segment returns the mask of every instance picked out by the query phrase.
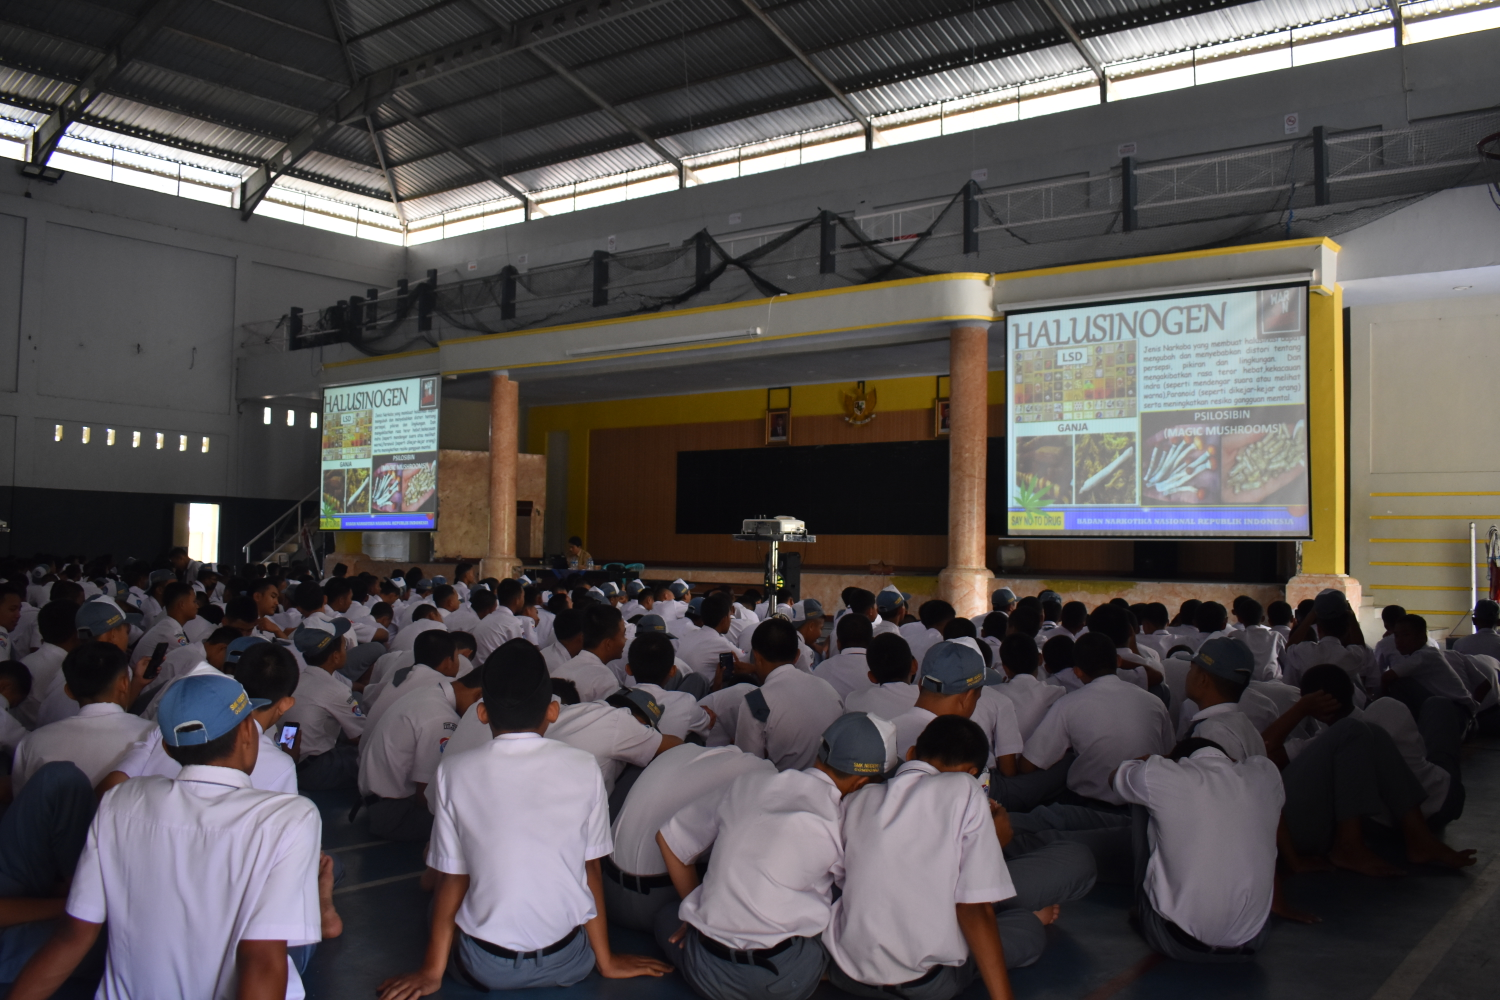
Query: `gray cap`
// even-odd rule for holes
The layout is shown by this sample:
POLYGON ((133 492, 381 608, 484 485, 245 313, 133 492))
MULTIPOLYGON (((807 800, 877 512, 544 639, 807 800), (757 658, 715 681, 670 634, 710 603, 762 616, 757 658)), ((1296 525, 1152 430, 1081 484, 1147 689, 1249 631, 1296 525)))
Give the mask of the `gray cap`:
POLYGON ((158 583, 168 581, 175 580, 175 573, 170 569, 159 569, 151 572, 148 578, 148 587, 153 587, 158 583))
POLYGON ((642 593, 646 588, 646 584, 638 579, 627 582, 625 589, 627 595, 633 598, 642 593))
POLYGON ((894 610, 905 605, 911 595, 891 589, 884 589, 876 594, 876 609, 882 613, 894 610))
POLYGON ((96 601, 92 600, 86 602, 78 608, 75 618, 75 628, 78 633, 85 634, 85 638, 96 638, 122 625, 133 624, 131 617, 138 622, 142 619, 140 615, 128 615, 120 610, 113 602, 96 601))
POLYGON ((646 614, 639 617, 635 622, 636 636, 653 633, 665 635, 670 634, 662 617, 656 614, 646 614))
POLYGON ((1014 604, 1017 600, 1017 595, 1009 588, 1000 588, 992 593, 992 609, 1001 610, 1003 605, 1014 604))
POLYGON ((693 598, 689 603, 689 609, 692 613, 696 614, 700 612, 704 599, 701 595, 693 598))
POLYGON ((791 606, 792 610, 791 620, 798 624, 824 616, 824 611, 820 602, 814 599, 806 599, 797 602, 791 606))
POLYGON ((663 714, 663 707, 647 691, 638 688, 623 688, 607 699, 607 703, 624 708, 633 708, 645 716, 653 728, 657 727, 663 714))
POLYGON ((1322 591, 1314 598, 1314 613, 1321 619, 1336 617, 1346 614, 1348 610, 1348 604, 1345 594, 1341 591, 1329 588, 1322 591))
POLYGON ((1055 601, 1061 602, 1060 596, 1056 591, 1049 589, 1045 589, 1038 594, 1038 599, 1040 602, 1055 601))
POLYGON ((437 575, 431 578, 431 583, 435 586, 445 585, 447 582, 445 577, 441 575, 437 575))
POLYGON ((690 592, 690 585, 685 581, 679 578, 669 585, 669 589, 676 599, 680 600, 686 594, 690 592))
POLYGON ((294 647, 304 656, 321 654, 350 629, 350 622, 345 618, 336 618, 330 621, 316 620, 307 620, 294 631, 292 639, 294 647))
POLYGON ((895 727, 887 720, 861 712, 851 712, 839 717, 824 731, 818 754, 818 761, 845 774, 860 776, 882 776, 896 764, 895 727))
POLYGON ((1481 599, 1475 605, 1473 615, 1477 618, 1487 620, 1492 620, 1500 618, 1500 604, 1493 600, 1485 599, 1481 599))
POLYGON ((1215 676, 1246 686, 1252 678, 1254 669, 1254 655, 1245 643, 1226 637, 1219 637, 1205 641, 1191 660, 1191 664, 1215 676))
POLYGON ((928 649, 924 656, 918 673, 917 684, 921 690, 944 695, 959 694, 982 686, 1003 683, 1004 677, 988 667, 974 639, 964 638, 940 641, 928 649))
POLYGON ((608 598, 620 594, 620 589, 613 581, 605 581, 599 588, 608 598))

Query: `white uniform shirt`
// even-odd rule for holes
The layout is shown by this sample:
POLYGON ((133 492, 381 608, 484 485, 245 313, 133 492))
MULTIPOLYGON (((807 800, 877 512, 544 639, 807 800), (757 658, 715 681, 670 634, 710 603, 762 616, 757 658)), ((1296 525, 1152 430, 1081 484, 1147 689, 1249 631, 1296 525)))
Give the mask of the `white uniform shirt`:
POLYGON ((578 654, 560 665, 552 672, 552 676, 572 681, 578 688, 580 700, 584 702, 602 701, 620 689, 621 685, 618 677, 590 650, 581 650, 578 654))
POLYGON ((1409 655, 1396 654, 1390 661, 1389 669, 1402 678, 1410 678, 1423 686, 1432 695, 1452 700, 1471 713, 1478 710, 1478 705, 1471 695, 1470 690, 1443 652, 1426 646, 1409 655))
POLYGON ((924 761, 909 761, 885 784, 872 785, 847 798, 842 826, 844 856, 841 898, 833 906, 831 921, 822 941, 839 968, 856 981, 875 986, 906 983, 940 965, 963 966, 970 950, 957 920, 955 904, 991 903, 1017 895, 1004 861, 985 791, 970 774, 940 773, 924 761))
POLYGON ((706 694, 700 701, 700 705, 714 712, 717 719, 716 724, 706 740, 706 745, 710 747, 728 745, 735 743, 736 728, 740 707, 748 694, 756 689, 756 685, 746 682, 739 682, 706 694))
POLYGON ((915 744, 927 725, 937 718, 936 714, 925 708, 914 705, 904 713, 890 720, 895 728, 895 749, 897 760, 905 760, 909 751, 915 744))
POLYGON ((770 712, 764 720, 756 718, 756 708, 749 696, 739 707, 735 724, 735 744, 747 752, 771 760, 779 770, 798 770, 811 766, 816 757, 823 733, 844 711, 837 692, 825 681, 800 671, 792 664, 783 664, 772 670, 758 690, 770 712))
POLYGON ((430 785, 443 755, 445 745, 456 732, 459 720, 452 683, 440 675, 435 678, 407 681, 420 687, 377 720, 372 718, 367 734, 361 739, 358 787, 362 795, 374 794, 383 798, 402 799, 416 794, 418 784, 430 785))
MULTIPOLYGON (((127 782, 105 795, 91 824, 65 909, 71 916, 84 921, 109 924, 107 960, 99 997, 196 997, 229 1000, 237 994, 236 947, 241 940, 285 940, 289 947, 314 943, 322 938, 317 882, 322 825, 315 804, 303 797, 255 790, 244 772, 221 767, 189 766, 174 780, 151 776, 127 782)), ((301 981, 288 958, 288 1000, 304 997, 301 981)))
POLYGON ((61 666, 68 652, 59 646, 44 642, 38 649, 25 657, 21 661, 30 671, 32 678, 32 687, 26 698, 16 707, 14 713, 19 722, 28 729, 36 727, 42 701, 55 685, 59 687, 63 686, 61 666))
POLYGON ((141 637, 134 647, 134 655, 136 659, 151 656, 159 643, 167 643, 167 653, 177 647, 188 645, 191 641, 186 634, 182 625, 170 617, 163 617, 150 627, 141 637))
MULTIPOLYGON (((661 733, 640 723, 629 709, 615 707, 599 702, 588 702, 577 705, 561 706, 558 720, 547 728, 546 738, 567 743, 594 756, 609 791, 613 789, 614 782, 627 764, 645 767, 651 763, 661 742, 661 733)), ((444 753, 447 758, 486 744, 493 738, 489 727, 478 721, 476 707, 471 707, 463 716, 444 753)))
POLYGON ((681 861, 691 864, 711 846, 715 849, 703 882, 679 905, 679 917, 707 937, 736 950, 766 949, 792 936, 813 937, 825 932, 830 918, 832 886, 842 867, 840 791, 822 771, 811 768, 773 773, 761 769, 737 777, 716 804, 698 800, 677 813, 661 831, 666 844, 681 861))
POLYGON ((1285 648, 1285 636, 1265 625, 1256 625, 1234 630, 1229 633, 1230 637, 1245 644, 1253 654, 1255 663, 1252 679, 1259 680, 1276 680, 1281 676, 1280 657, 1285 648))
MULTIPOLYGON (((298 790, 295 762, 290 755, 279 747, 257 723, 259 738, 259 749, 255 766, 250 776, 252 787, 262 791, 297 794, 298 790)), ((154 775, 169 778, 177 778, 183 768, 166 753, 159 727, 154 727, 146 741, 135 743, 112 770, 121 772, 132 778, 154 775)))
POLYGON ((681 691, 669 691, 655 684, 646 683, 635 685, 648 693, 662 707, 662 715, 656 727, 663 734, 685 739, 689 732, 697 732, 706 737, 711 728, 709 714, 692 694, 681 691))
POLYGON ((1279 771, 1269 759, 1259 756, 1237 763, 1209 747, 1177 763, 1156 755, 1147 761, 1127 760, 1120 764, 1112 786, 1119 801, 1143 805, 1150 809, 1149 840, 1151 851, 1144 887, 1154 909, 1197 940, 1212 947, 1237 947, 1255 938, 1270 915, 1277 852, 1275 838, 1285 796, 1279 771))
POLYGON ((11 714, 9 702, 5 695, 0 695, 0 753, 13 757, 14 750, 19 743, 27 734, 25 727, 11 714))
POLYGON ((365 698, 366 729, 371 730, 381 717, 393 709, 395 705, 408 695, 433 683, 449 680, 446 676, 427 664, 414 664, 404 676, 401 669, 394 673, 389 682, 384 685, 373 700, 365 698))
POLYGON ((731 653, 738 659, 742 659, 742 654, 725 635, 712 628, 698 628, 681 637, 677 643, 677 657, 687 664, 689 668, 711 680, 714 676, 719 664, 719 656, 723 653, 731 653))
POLYGON ((560 643, 555 642, 542 648, 542 654, 550 675, 556 676, 557 670, 571 659, 573 655, 560 643))
POLYGON ((942 635, 938 630, 926 627, 919 621, 913 621, 901 626, 898 631, 907 641, 912 654, 919 666, 927 650, 933 645, 943 640, 942 635))
POLYGON ((404 626, 388 646, 391 651, 413 651, 416 638, 426 631, 437 630, 446 630, 444 623, 430 619, 423 619, 404 626))
MULTIPOLYGON (((1425 742, 1408 707, 1394 697, 1378 698, 1363 709, 1353 708, 1349 716, 1379 726, 1387 732, 1409 768, 1427 794, 1421 806, 1422 815, 1433 815, 1446 801, 1451 781, 1450 773, 1427 760, 1425 742)), ((1294 759, 1319 735, 1328 728, 1321 723, 1314 723, 1315 730, 1304 738, 1287 739, 1284 745, 1289 759, 1294 759)), ((1379 817, 1389 824, 1393 817, 1379 817)))
POLYGON ((446 615, 443 622, 449 632, 463 631, 472 634, 479 625, 481 621, 480 617, 470 608, 465 606, 446 615))
POLYGON ((533 636, 527 627, 533 624, 529 618, 519 617, 507 608, 497 606, 491 613, 481 620, 472 633, 475 639, 477 651, 476 661, 483 663, 488 659, 489 655, 506 642, 516 638, 528 638, 535 641, 533 636))
POLYGON ((1191 735, 1211 741, 1220 746, 1231 759, 1238 762, 1253 756, 1266 756, 1266 750, 1263 737, 1237 703, 1222 703, 1197 711, 1189 720, 1188 729, 1191 735))
POLYGON ((115 764, 133 744, 146 739, 148 733, 156 728, 153 723, 128 714, 117 704, 95 702, 82 707, 75 716, 40 727, 21 739, 16 748, 11 776, 13 793, 18 794, 32 775, 46 763, 61 760, 74 762, 94 786, 113 769, 115 764))
POLYGON ((1110 786, 1110 774, 1122 761, 1151 754, 1165 754, 1173 747, 1175 734, 1169 713, 1160 698, 1107 673, 1055 702, 1025 745, 1024 757, 1039 768, 1047 768, 1060 761, 1070 746, 1078 754, 1068 774, 1067 786, 1077 794, 1115 804, 1124 802, 1110 786))
POLYGON ((1470 655, 1484 655, 1500 660, 1500 628, 1494 627, 1478 628, 1472 635, 1461 637, 1454 644, 1454 650, 1470 655))
POLYGON ((427 862, 440 872, 470 875, 470 885, 456 916, 457 926, 474 938, 517 951, 539 950, 557 941, 597 914, 584 863, 611 852, 607 794, 597 766, 588 753, 532 733, 507 733, 469 752, 445 757, 428 792, 435 816, 427 862))
POLYGON ((742 774, 760 770, 775 773, 768 761, 747 754, 733 746, 710 748, 684 744, 664 752, 647 767, 633 785, 613 825, 613 861, 624 872, 641 876, 662 875, 668 870, 654 837, 680 810, 696 803, 714 809, 733 781, 742 774))
POLYGON ((341 732, 351 740, 358 739, 364 732, 366 720, 349 687, 320 667, 307 667, 301 673, 295 695, 296 703, 283 717, 283 723, 297 723, 300 727, 300 751, 303 758, 316 756, 333 749, 341 732))
POLYGON ((1042 683, 1035 675, 1018 673, 1003 684, 992 688, 996 693, 1010 700, 1014 706, 1018 726, 1023 740, 1029 739, 1052 704, 1068 693, 1062 686, 1042 683))
POLYGON ((853 647, 842 650, 819 663, 814 669, 814 676, 826 681, 833 687, 841 700, 846 701, 853 692, 864 691, 875 687, 874 682, 870 680, 866 649, 862 647, 853 647))
POLYGON ((1379 690, 1380 678, 1371 648, 1361 645, 1345 646, 1341 639, 1335 636, 1327 636, 1314 641, 1308 640, 1287 647, 1281 656, 1282 676, 1286 683, 1298 686, 1304 672, 1314 666, 1325 664, 1338 665, 1346 671, 1354 682, 1356 690, 1356 704, 1364 704, 1366 692, 1379 690))
POLYGON ((992 687, 983 687, 971 719, 984 730, 989 741, 993 758, 1022 753, 1025 742, 1020 730, 1014 704, 992 687))
POLYGON ((915 705, 919 690, 914 684, 897 681, 876 685, 869 685, 865 689, 853 691, 844 699, 845 712, 859 711, 884 719, 891 720, 904 713, 915 705))

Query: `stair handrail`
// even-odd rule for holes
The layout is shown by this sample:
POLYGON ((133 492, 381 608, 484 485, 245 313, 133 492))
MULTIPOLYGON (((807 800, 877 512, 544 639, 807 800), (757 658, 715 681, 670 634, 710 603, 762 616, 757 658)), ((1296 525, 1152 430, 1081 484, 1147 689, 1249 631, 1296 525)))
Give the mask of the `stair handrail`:
POLYGON ((300 538, 302 522, 301 513, 304 504, 318 495, 322 487, 315 487, 305 496, 299 499, 294 506, 276 518, 264 529, 255 535, 242 546, 242 553, 246 567, 251 563, 250 552, 253 545, 262 537, 272 532, 289 517, 293 514, 297 514, 298 522, 296 536, 300 538))

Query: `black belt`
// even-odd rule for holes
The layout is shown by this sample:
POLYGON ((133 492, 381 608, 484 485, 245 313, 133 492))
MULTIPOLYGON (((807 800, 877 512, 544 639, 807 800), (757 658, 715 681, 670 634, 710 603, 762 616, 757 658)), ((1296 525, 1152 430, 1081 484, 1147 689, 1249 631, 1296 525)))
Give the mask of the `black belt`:
POLYGON ((779 975, 777 967, 768 960, 792 947, 797 938, 790 937, 769 948, 744 950, 733 949, 699 932, 697 936, 704 949, 714 956, 735 964, 754 965, 766 968, 775 975, 779 975))
POLYGON ((469 936, 475 945, 484 951, 499 958, 512 960, 525 959, 537 959, 555 954, 565 948, 575 939, 582 929, 579 925, 556 942, 539 950, 527 952, 518 952, 469 936))
POLYGON ((936 979, 947 966, 939 965, 933 967, 924 975, 916 979, 900 984, 879 986, 879 990, 897 996, 904 996, 903 991, 926 985, 936 979))
POLYGON ((605 875, 628 890, 646 894, 656 889, 671 886, 672 882, 669 875, 640 876, 624 872, 606 855, 602 860, 601 867, 605 875))
POLYGON ((1233 947, 1210 946, 1194 937, 1173 922, 1161 916, 1161 921, 1170 935, 1180 944, 1193 951, 1205 954, 1233 956, 1247 956, 1255 954, 1255 950, 1245 945, 1233 947))

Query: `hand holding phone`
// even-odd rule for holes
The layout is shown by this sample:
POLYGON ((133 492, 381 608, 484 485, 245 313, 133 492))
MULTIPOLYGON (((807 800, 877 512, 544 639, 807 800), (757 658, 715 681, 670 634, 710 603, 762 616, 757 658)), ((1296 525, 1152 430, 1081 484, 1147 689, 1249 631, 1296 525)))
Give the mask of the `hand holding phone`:
POLYGON ((282 726, 280 734, 277 741, 278 745, 289 752, 293 750, 299 728, 298 724, 292 723, 287 723, 282 726))
POLYGON ((148 681, 154 680, 158 675, 169 645, 166 641, 157 644, 148 662, 143 675, 144 679, 148 681))

